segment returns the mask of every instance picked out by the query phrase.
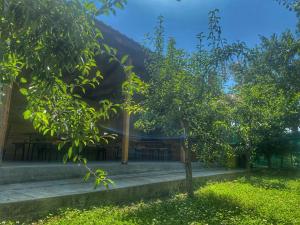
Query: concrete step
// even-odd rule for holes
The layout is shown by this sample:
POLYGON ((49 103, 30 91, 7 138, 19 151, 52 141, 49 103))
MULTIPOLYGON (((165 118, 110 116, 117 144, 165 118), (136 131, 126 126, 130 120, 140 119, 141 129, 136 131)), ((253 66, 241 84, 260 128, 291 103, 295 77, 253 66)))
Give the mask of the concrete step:
MULTIPOLYGON (((158 171, 150 171, 137 173, 113 175, 109 177, 116 183, 107 190, 103 187, 94 189, 92 183, 85 183, 80 179, 70 179, 47 181, 31 182, 25 183, 0 185, 0 220, 13 219, 25 220, 29 218, 37 218, 45 216, 51 212, 55 212, 58 208, 85 208, 101 204, 105 202, 121 202, 156 197, 184 190, 184 183, 185 173, 183 169, 178 170, 158 171)), ((194 179, 201 182, 208 180, 222 179, 229 178, 234 178, 244 173, 243 170, 200 169, 195 169, 193 173, 194 179)))
MULTIPOLYGON (((82 165, 71 164, 55 163, 3 163, 0 167, 0 184, 25 183, 23 182, 43 181, 65 179, 79 178, 83 177, 87 173, 86 168, 82 165)), ((98 168, 102 169, 110 175, 130 174, 134 174, 152 171, 161 171, 180 170, 184 169, 183 163, 179 162, 129 162, 127 165, 123 165, 119 162, 91 162, 87 165, 93 169, 98 168)), ((195 163, 192 167, 199 168, 200 164, 195 163)))

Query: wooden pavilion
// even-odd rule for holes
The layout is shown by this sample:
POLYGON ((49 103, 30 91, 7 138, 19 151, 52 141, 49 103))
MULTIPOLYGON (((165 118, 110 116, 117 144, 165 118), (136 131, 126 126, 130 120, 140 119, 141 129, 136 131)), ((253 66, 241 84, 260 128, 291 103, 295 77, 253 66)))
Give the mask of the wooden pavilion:
MULTIPOLYGON (((119 138, 107 145, 102 145, 86 150, 87 158, 91 160, 120 160, 124 163, 127 163, 128 159, 135 160, 162 160, 167 161, 183 160, 183 154, 180 148, 180 138, 170 138, 150 137, 135 130, 128 114, 124 111, 105 124, 107 131, 118 134, 119 138)), ((0 160, 17 161, 52 161, 61 159, 61 155, 53 150, 53 144, 38 134, 33 128, 31 123, 24 120, 22 114, 25 108, 25 100, 16 87, 12 87, 12 91, 8 90, 4 100, 3 105, 0 110, 0 115, 1 119, 0 124, 1 128, 0 137, 0 160)), ((147 76, 144 64, 145 56, 143 47, 136 42, 101 22, 96 22, 103 34, 105 42, 118 50, 118 54, 122 55, 127 54, 134 66, 135 72, 141 76, 141 78, 147 80, 147 76)), ((95 89, 87 90, 86 97, 88 100, 97 102, 102 99, 109 99, 111 100, 122 99, 121 86, 125 78, 118 64, 114 63, 108 63, 108 59, 99 57, 96 60, 104 75, 104 79, 101 85, 95 89)))

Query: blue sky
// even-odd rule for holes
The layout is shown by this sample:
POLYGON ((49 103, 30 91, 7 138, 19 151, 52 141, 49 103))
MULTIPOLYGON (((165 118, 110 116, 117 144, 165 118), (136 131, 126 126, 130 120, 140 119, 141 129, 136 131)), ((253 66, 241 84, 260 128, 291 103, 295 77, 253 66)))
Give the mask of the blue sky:
POLYGON ((221 23, 223 31, 223 37, 230 41, 237 41, 235 40, 245 41, 249 46, 253 46, 259 42, 259 35, 269 36, 273 33, 281 33, 289 28, 294 30, 297 20, 295 14, 286 9, 273 0, 182 0, 179 2, 175 0, 128 0, 128 3, 124 10, 118 10, 116 16, 101 16, 100 19, 122 33, 135 40, 142 43, 146 33, 152 32, 158 16, 162 14, 165 18, 166 37, 175 37, 177 42, 177 46, 191 52, 195 47, 197 41, 195 37, 198 32, 207 32, 208 12, 216 8, 220 9, 221 23))

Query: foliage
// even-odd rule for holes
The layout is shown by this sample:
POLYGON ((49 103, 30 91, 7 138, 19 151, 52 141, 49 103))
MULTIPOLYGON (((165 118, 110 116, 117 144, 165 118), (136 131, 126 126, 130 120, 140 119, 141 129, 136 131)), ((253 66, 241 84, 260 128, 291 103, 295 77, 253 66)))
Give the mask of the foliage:
POLYGON ((130 114, 134 113, 132 114, 138 113, 143 111, 143 106, 139 103, 138 98, 145 95, 146 94, 148 89, 148 85, 138 77, 138 76, 133 70, 133 66, 129 64, 130 65, 126 65, 127 60, 128 56, 126 55, 121 59, 120 63, 126 75, 126 80, 123 82, 122 87, 122 91, 123 95, 125 98, 124 102, 122 105, 123 110, 127 111, 130 114))
POLYGON ((227 73, 227 67, 226 63, 234 57, 238 57, 243 47, 243 43, 236 43, 229 45, 221 36, 221 28, 219 24, 220 18, 217 10, 209 12, 209 34, 205 37, 203 33, 198 34, 199 43, 197 47, 197 51, 189 55, 182 50, 176 48, 176 44, 174 39, 170 38, 166 50, 164 46, 165 41, 164 37, 163 18, 159 17, 158 25, 155 29, 155 37, 151 39, 154 44, 154 51, 149 53, 147 64, 147 68, 151 78, 149 85, 149 90, 144 103, 145 111, 135 126, 150 133, 154 132, 165 135, 172 136, 185 136, 187 148, 191 148, 197 152, 200 159, 206 162, 212 162, 224 158, 231 148, 228 142, 230 122, 230 118, 226 114, 226 104, 219 100, 225 98, 226 95, 223 88, 224 81, 228 78, 227 73), (209 46, 204 46, 203 41, 206 38, 209 46))
POLYGON ((298 0, 275 0, 275 1, 284 6, 288 9, 290 10, 294 10, 295 8, 298 4, 298 0))
POLYGON ((243 177, 233 181, 210 183, 201 188, 196 191, 196 196, 194 199, 186 198, 186 195, 180 194, 169 198, 159 199, 120 206, 110 205, 103 206, 87 210, 67 210, 56 216, 51 216, 37 223, 38 224, 60 225, 69 224, 170 224, 174 225, 179 224, 271 224, 299 224, 300 220, 300 214, 299 207, 300 195, 299 191, 300 183, 299 176, 283 172, 282 173, 266 174, 257 174, 247 177, 243 177))
MULTIPOLYGON (((86 164, 86 160, 81 157, 81 153, 86 145, 107 141, 115 135, 105 135, 99 128, 99 123, 109 118, 120 106, 106 100, 101 100, 98 106, 90 106, 84 98, 86 87, 95 88, 102 81, 102 75, 95 60, 96 55, 104 54, 110 57, 110 61, 117 61, 129 78, 124 85, 124 92, 130 96, 141 91, 143 83, 137 75, 133 73, 131 65, 127 65, 127 55, 120 60, 116 57, 117 51, 100 41, 103 37, 101 31, 95 27, 95 18, 101 14, 115 13, 115 8, 123 8, 127 0, 100 0, 99 8, 93 1, 79 0, 10 0, 12 1, 2 0, 0 4, 1 19, 0 24, 0 60, 1 84, 14 84, 19 87, 21 94, 25 96, 28 104, 23 117, 32 121, 35 129, 44 135, 50 135, 59 140, 59 149, 68 149, 64 161, 70 160, 86 164)), ((136 106, 132 96, 130 102, 125 104, 127 110, 136 111, 136 106)), ((97 178, 96 182, 102 182, 97 178)))
POLYGON ((225 97, 223 86, 224 81, 227 79, 226 64, 231 58, 240 51, 240 44, 227 45, 221 37, 221 28, 219 24, 220 18, 218 15, 219 10, 214 10, 209 13, 209 32, 207 39, 209 44, 207 48, 203 48, 203 33, 198 35, 199 43, 196 53, 188 54, 183 50, 176 48, 176 41, 170 37, 166 49, 164 36, 163 17, 159 17, 157 26, 155 29, 155 35, 151 42, 154 43, 153 53, 148 51, 148 55, 146 64, 150 77, 149 88, 143 105, 144 111, 140 118, 135 124, 136 127, 149 133, 154 132, 158 134, 181 138, 181 147, 184 151, 184 155, 186 174, 186 187, 189 197, 193 196, 192 178, 191 153, 192 149, 197 154, 198 158, 207 163, 224 161, 232 155, 231 147, 228 141, 230 121, 227 117, 225 108, 226 104, 223 104, 218 100, 225 97))
POLYGON ((275 83, 287 92, 292 92, 299 91, 299 79, 297 75, 299 68, 298 51, 299 53, 299 42, 296 37, 291 31, 287 31, 278 36, 274 34, 269 38, 261 37, 261 43, 256 47, 245 52, 244 51, 245 61, 243 62, 238 62, 233 65, 236 80, 238 84, 254 84, 258 82, 270 82, 275 83))
MULTIPOLYGON (((246 85, 239 87, 233 98, 234 98, 233 111, 232 109, 233 117, 233 129, 235 129, 238 136, 237 148, 242 151, 243 151, 250 157, 255 151, 258 144, 264 141, 269 140, 274 137, 278 137, 284 134, 285 128, 285 124, 284 119, 288 112, 288 102, 287 102, 283 91, 278 89, 275 85, 259 83, 255 85, 246 85)), ((272 152, 266 152, 266 154, 270 154, 272 152)))
MULTIPOLYGON (((224 150, 232 154, 230 143, 234 145, 237 154, 245 154, 247 158, 253 157, 259 145, 270 143, 260 152, 269 157, 274 153, 280 154, 279 150, 271 147, 271 141, 286 134, 287 129, 297 133, 300 122, 299 95, 300 82, 299 77, 299 40, 297 34, 287 31, 278 36, 274 34, 269 38, 261 37, 261 43, 251 50, 242 42, 228 44, 226 40, 222 38, 222 30, 219 24, 218 10, 214 10, 209 13, 209 33, 205 36, 203 32, 198 35, 199 43, 197 47, 198 51, 189 56, 182 51, 175 48, 175 41, 170 40, 165 54, 164 48, 163 21, 161 17, 155 32, 154 47, 154 54, 150 55, 149 72, 152 76, 148 98, 145 103, 147 112, 137 124, 141 128, 147 131, 158 132, 170 135, 180 135, 184 130, 188 140, 188 145, 198 152, 201 159, 208 162, 224 158, 224 150), (231 78, 237 83, 230 94, 224 92, 224 81, 230 78, 230 74, 235 75, 231 78), (183 78, 179 79, 178 70, 183 78), (176 82, 181 88, 176 88, 176 82)), ((299 2, 291 0, 277 1, 296 12, 299 19, 299 2)), ((281 149, 281 153, 285 154, 288 149, 281 149)))
MULTIPOLYGON (((269 158, 274 154, 285 154, 289 148, 278 149, 273 147, 278 139, 284 136, 287 131, 298 132, 298 128, 300 123, 299 95, 300 91, 299 86, 300 82, 299 77, 299 54, 300 48, 298 36, 291 31, 287 31, 278 36, 274 34, 269 38, 265 37, 261 37, 261 43, 252 49, 244 49, 241 59, 231 65, 236 83, 236 90, 232 92, 236 96, 235 117, 237 131, 239 135, 239 149, 242 149, 250 155, 249 151, 254 153, 257 146, 263 147, 260 152, 269 158)), ((279 1, 297 12, 296 1, 294 7, 292 1, 279 1)))
MULTIPOLYGON (((2 14, 1 21, 1 56, 4 69, 11 65, 20 65, 16 67, 24 70, 22 76, 29 76, 30 81, 35 78, 49 82, 54 80, 55 77, 61 77, 68 74, 73 78, 77 78, 81 75, 87 76, 89 72, 95 65, 94 55, 101 51, 101 47, 98 41, 102 36, 101 32, 95 28, 94 23, 95 18, 99 13, 95 5, 86 1, 34 1, 30 0, 16 1, 8 1, 2 0, 0 5, 2 14)), ((4 71, 2 78, 3 81, 9 81, 16 78, 16 74, 4 71)), ((106 3, 112 1, 102 1, 106 3)), ((122 4, 123 1, 118 1, 122 4)))

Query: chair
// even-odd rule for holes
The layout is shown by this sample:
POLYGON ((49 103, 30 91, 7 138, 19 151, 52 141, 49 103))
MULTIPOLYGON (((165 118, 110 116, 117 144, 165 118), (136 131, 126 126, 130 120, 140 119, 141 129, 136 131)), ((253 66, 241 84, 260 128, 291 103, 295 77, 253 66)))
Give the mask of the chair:
POLYGON ((39 161, 43 161, 45 160, 50 161, 51 159, 52 154, 51 154, 53 150, 53 146, 52 143, 46 142, 33 142, 32 145, 31 157, 31 161, 32 161, 34 156, 34 152, 36 151, 37 159, 39 161))
POLYGON ((119 147, 115 147, 113 153, 113 159, 116 160, 120 160, 121 158, 121 148, 119 147))
POLYGON ((24 160, 25 152, 25 144, 27 143, 23 142, 17 142, 12 144, 16 145, 15 146, 14 151, 14 155, 13 160, 16 160, 17 154, 17 153, 20 149, 22 152, 22 156, 21 160, 25 161, 24 160))
POLYGON ((97 147, 97 154, 96 159, 97 161, 102 160, 106 160, 106 149, 103 147, 97 147), (101 155, 101 159, 100 157, 101 155))
POLYGON ((3 149, 2 161, 4 161, 6 152, 6 148, 3 149))
POLYGON ((134 151, 134 156, 135 160, 141 160, 142 158, 142 154, 141 149, 135 148, 134 151))

